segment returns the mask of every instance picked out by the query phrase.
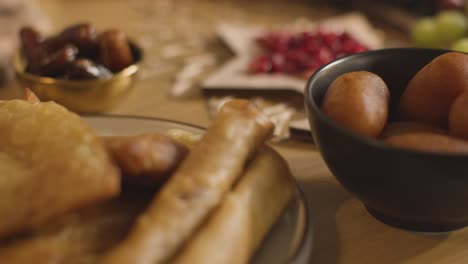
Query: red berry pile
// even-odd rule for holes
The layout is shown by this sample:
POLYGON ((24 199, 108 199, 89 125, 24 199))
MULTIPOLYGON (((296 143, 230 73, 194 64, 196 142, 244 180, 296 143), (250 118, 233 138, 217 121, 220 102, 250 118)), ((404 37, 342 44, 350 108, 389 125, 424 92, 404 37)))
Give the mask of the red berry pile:
POLYGON ((267 53, 258 56, 249 64, 249 72, 257 74, 260 73, 285 73, 294 74, 315 71, 321 66, 337 58, 347 55, 360 52, 367 51, 368 47, 359 42, 347 33, 335 33, 319 30, 315 32, 303 32, 296 34, 292 34, 284 32, 269 33, 256 39, 258 43, 267 53))

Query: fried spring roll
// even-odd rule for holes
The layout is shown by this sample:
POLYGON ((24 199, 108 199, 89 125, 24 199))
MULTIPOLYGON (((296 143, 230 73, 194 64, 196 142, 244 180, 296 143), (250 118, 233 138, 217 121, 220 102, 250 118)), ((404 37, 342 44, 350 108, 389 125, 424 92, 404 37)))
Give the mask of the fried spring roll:
POLYGON ((290 199, 293 189, 293 181, 287 164, 282 157, 270 148, 263 148, 255 157, 238 183, 225 199, 221 206, 197 232, 194 237, 184 246, 179 254, 171 263, 178 264, 200 264, 209 263, 240 264, 248 262, 290 199))
POLYGON ((188 152, 188 148, 163 135, 153 133, 134 136, 119 136, 101 137, 106 148, 122 172, 123 180, 127 182, 151 186, 160 184, 166 180, 169 175, 173 172, 185 157, 188 152))
POLYGON ((250 103, 244 100, 231 100, 224 105, 203 137, 153 200, 146 210, 137 220, 127 238, 104 258, 103 263, 110 264, 122 263, 145 264, 163 263, 169 260, 200 225, 214 208, 219 205, 227 192, 231 189, 233 184, 241 174, 247 162, 253 155, 259 146, 263 145, 265 140, 272 135, 273 124, 250 103))

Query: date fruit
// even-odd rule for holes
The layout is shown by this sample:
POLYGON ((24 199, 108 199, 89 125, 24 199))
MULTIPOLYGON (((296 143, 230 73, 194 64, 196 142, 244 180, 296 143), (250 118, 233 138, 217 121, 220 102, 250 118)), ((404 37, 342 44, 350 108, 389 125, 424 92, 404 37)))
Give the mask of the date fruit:
POLYGON ((113 72, 117 72, 131 65, 133 61, 131 50, 128 42, 126 37, 124 33, 115 29, 104 31, 100 36, 99 43, 100 56, 100 60, 102 64, 113 72))

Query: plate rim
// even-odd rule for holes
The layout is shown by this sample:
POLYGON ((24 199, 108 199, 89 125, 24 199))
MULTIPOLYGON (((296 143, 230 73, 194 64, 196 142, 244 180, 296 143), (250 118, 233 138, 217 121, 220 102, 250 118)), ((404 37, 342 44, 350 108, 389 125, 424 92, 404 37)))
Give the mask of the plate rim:
POLYGON ((80 113, 79 115, 86 118, 91 117, 89 118, 96 117, 103 117, 112 118, 123 119, 127 118, 132 119, 136 119, 154 121, 161 121, 169 123, 174 123, 180 125, 187 126, 198 129, 202 130, 206 130, 208 128, 201 126, 181 121, 174 120, 170 119, 155 117, 139 115, 129 114, 120 114, 98 113, 80 113))
POLYGON ((295 184, 296 191, 298 194, 298 196, 304 207, 304 222, 305 220, 304 229, 299 244, 295 250, 291 255, 289 263, 297 264, 308 263, 311 257, 314 248, 313 243, 313 227, 311 223, 310 210, 309 204, 306 197, 305 193, 302 189, 299 183, 295 177, 291 176, 295 184))

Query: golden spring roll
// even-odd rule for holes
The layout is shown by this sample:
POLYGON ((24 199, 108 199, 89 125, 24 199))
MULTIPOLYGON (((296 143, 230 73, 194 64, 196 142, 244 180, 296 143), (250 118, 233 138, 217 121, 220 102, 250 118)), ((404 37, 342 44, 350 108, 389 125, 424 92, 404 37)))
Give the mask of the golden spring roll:
POLYGON ((203 137, 153 200, 144 213, 137 220, 126 239, 103 259, 103 263, 110 264, 130 263, 135 264, 146 264, 163 263, 169 260, 192 234, 214 208, 219 205, 227 192, 231 189, 233 184, 241 174, 247 162, 253 155, 259 146, 263 145, 265 140, 271 136, 273 129, 272 123, 256 109, 254 105, 245 100, 231 100, 224 105, 203 137))
POLYGON ((234 189, 221 205, 188 243, 184 246, 179 254, 171 263, 178 264, 203 264, 208 263, 241 264, 248 262, 290 199, 293 191, 293 181, 287 164, 282 157, 270 148, 264 147, 256 156, 234 189))

